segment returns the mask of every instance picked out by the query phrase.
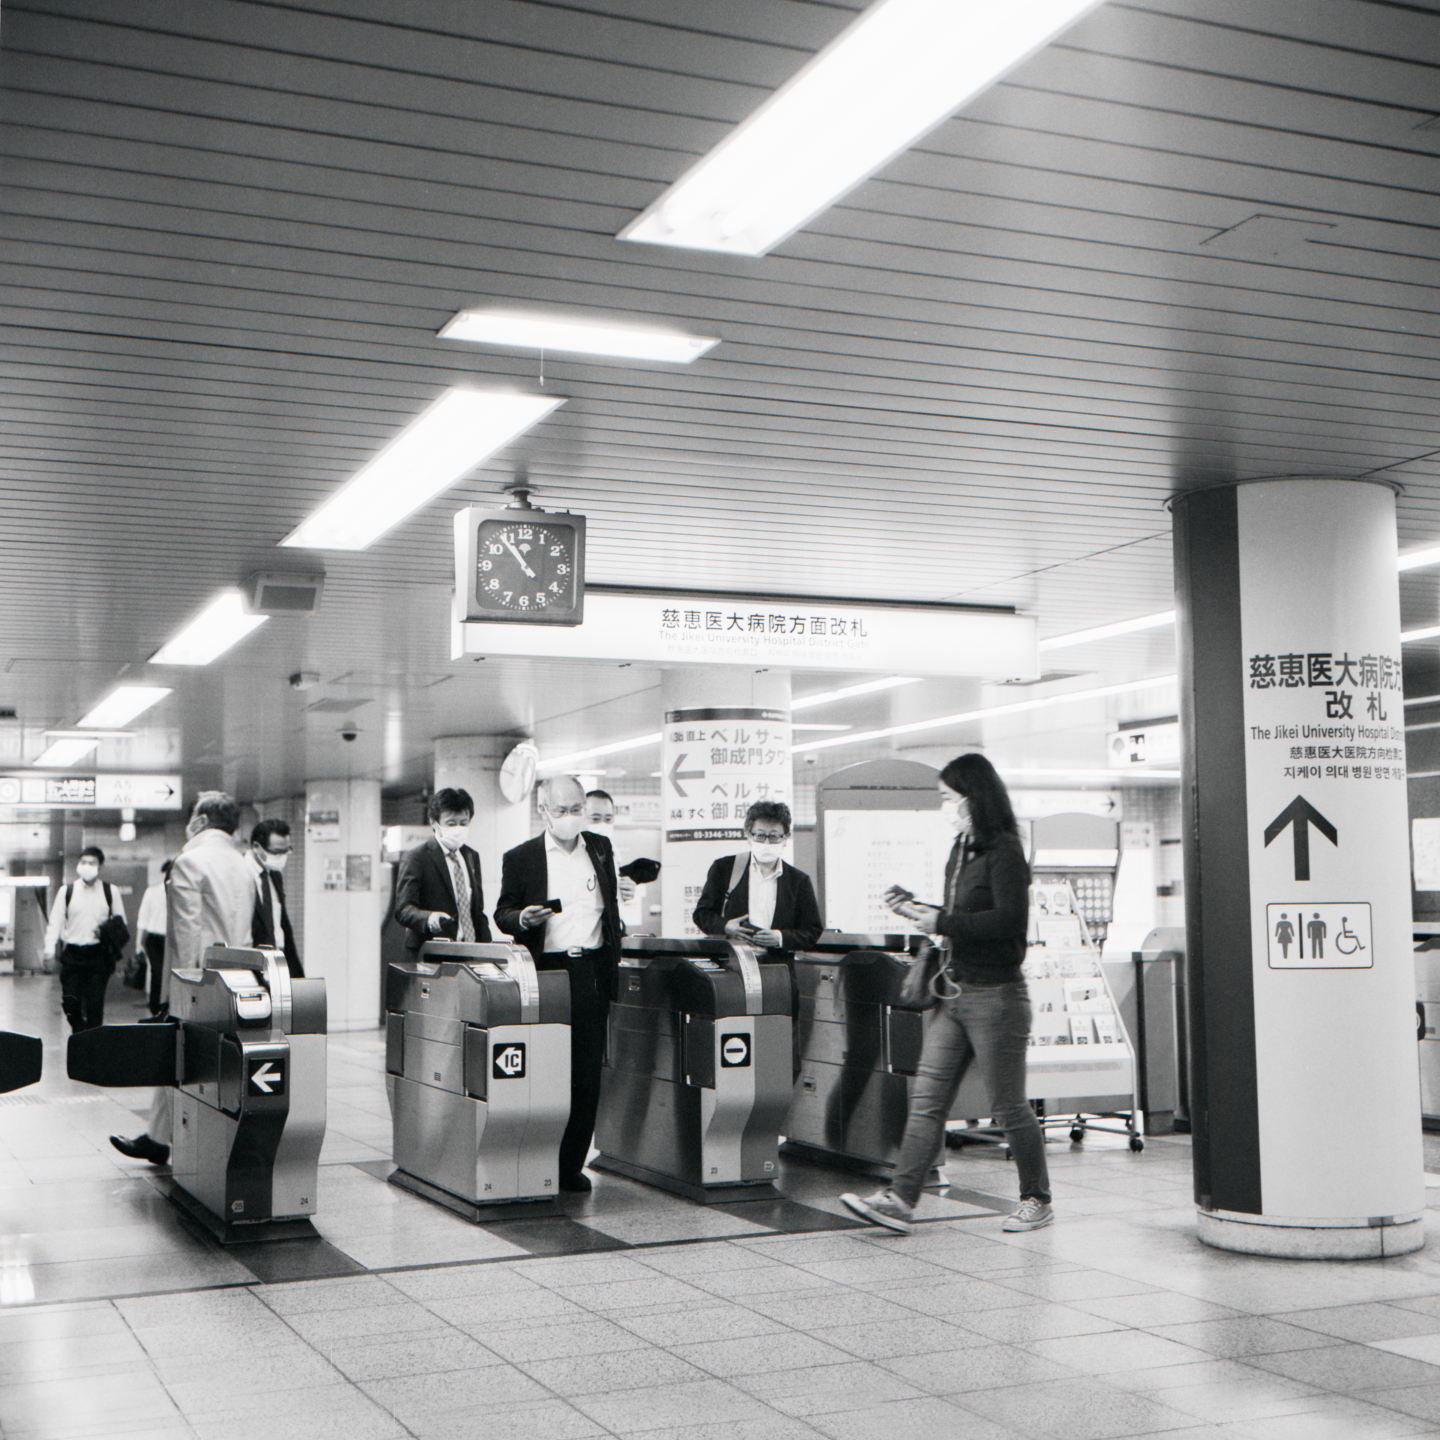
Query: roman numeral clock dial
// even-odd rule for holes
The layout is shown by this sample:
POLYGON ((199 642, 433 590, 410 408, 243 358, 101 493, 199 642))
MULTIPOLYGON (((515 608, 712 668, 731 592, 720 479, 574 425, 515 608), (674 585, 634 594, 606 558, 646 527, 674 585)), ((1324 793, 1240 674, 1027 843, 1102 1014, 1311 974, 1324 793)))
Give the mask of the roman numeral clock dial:
POLYGON ((523 507, 499 512, 472 509, 457 516, 458 591, 466 601, 464 619, 578 625, 583 617, 584 517, 523 507))

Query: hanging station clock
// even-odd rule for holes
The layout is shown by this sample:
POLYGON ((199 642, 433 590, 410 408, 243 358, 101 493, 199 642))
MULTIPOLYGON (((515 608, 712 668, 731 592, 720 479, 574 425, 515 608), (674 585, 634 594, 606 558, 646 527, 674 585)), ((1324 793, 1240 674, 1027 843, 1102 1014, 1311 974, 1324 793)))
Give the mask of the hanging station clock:
POLYGON ((464 620, 577 626, 583 622, 585 538, 585 517, 561 512, 547 512, 526 503, 497 510, 469 507, 455 516, 458 618, 464 620))

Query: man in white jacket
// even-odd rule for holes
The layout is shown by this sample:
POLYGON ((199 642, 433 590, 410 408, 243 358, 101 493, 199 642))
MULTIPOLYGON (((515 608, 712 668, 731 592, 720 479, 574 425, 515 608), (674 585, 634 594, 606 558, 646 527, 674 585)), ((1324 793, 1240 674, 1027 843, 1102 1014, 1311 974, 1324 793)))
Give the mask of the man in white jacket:
MULTIPOLYGON (((240 816, 240 805, 224 791, 202 792, 195 803, 187 830, 189 838, 174 862, 166 883, 167 905, 166 963, 160 994, 162 1013, 168 1004, 171 970, 200 967, 206 948, 217 943, 240 948, 251 947, 255 896, 253 868, 234 839, 240 816)), ((124 1155, 160 1166, 168 1162, 172 1129, 173 1088, 166 1086, 156 1090, 146 1132, 133 1138, 110 1136, 112 1145, 124 1155)))

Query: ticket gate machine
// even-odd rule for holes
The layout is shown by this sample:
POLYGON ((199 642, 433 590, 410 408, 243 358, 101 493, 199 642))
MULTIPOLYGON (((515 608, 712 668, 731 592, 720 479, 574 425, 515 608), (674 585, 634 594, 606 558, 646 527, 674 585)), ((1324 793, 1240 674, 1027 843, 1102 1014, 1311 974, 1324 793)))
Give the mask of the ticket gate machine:
POLYGON ((891 1175, 908 1114, 910 1077, 915 1074, 922 1046, 925 1021, 924 1013, 894 1004, 907 971, 912 937, 897 935, 850 935, 825 932, 820 940, 795 956, 801 1069, 785 1126, 784 1154, 880 1176, 891 1175))
POLYGON ((43 1045, 40 1038, 7 1031, 0 1031, 0 1094, 7 1093, 38 1082, 42 1075, 43 1061, 43 1045))
POLYGON ((203 969, 176 969, 171 976, 171 1020, 167 1023, 105 1026, 70 1036, 67 1059, 70 1078, 102 1086, 175 1086, 171 1148, 172 1200, 224 1242, 314 1237, 318 1171, 326 1117, 327 1015, 324 980, 292 978, 282 952, 268 948, 242 949, 216 945, 205 951, 203 969))
POLYGON ((676 940, 636 937, 624 945, 609 1022, 595 1142, 601 1153, 590 1168, 621 1174, 703 1203, 777 1198, 778 1141, 792 1087, 790 977, 784 964, 768 963, 747 944, 716 939, 676 940))
POLYGON ((558 1212, 558 1148, 569 1117, 571 1057, 569 976, 562 971, 538 971, 527 948, 511 943, 470 943, 439 940, 423 944, 417 959, 390 966, 387 973, 386 1065, 392 1104, 394 1170, 389 1180, 474 1220, 500 1218, 506 1205, 527 1216, 558 1212))

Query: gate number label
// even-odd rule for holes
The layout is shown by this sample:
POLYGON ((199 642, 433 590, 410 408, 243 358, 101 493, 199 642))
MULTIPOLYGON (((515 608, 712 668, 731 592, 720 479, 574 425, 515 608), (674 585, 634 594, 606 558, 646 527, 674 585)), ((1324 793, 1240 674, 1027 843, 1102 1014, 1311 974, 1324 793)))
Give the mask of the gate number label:
POLYGON ((251 1060, 247 1066, 248 1081, 247 1090, 250 1095, 284 1096, 286 1077, 284 1060, 275 1058, 260 1060, 251 1060))
POLYGON ((720 1036, 720 1052, 722 1068, 744 1067, 750 1065, 750 1037, 743 1033, 731 1033, 720 1036))
POLYGON ((495 1043, 492 1052, 492 1076, 496 1079, 507 1079, 524 1078, 526 1071, 526 1046, 523 1042, 495 1043))

